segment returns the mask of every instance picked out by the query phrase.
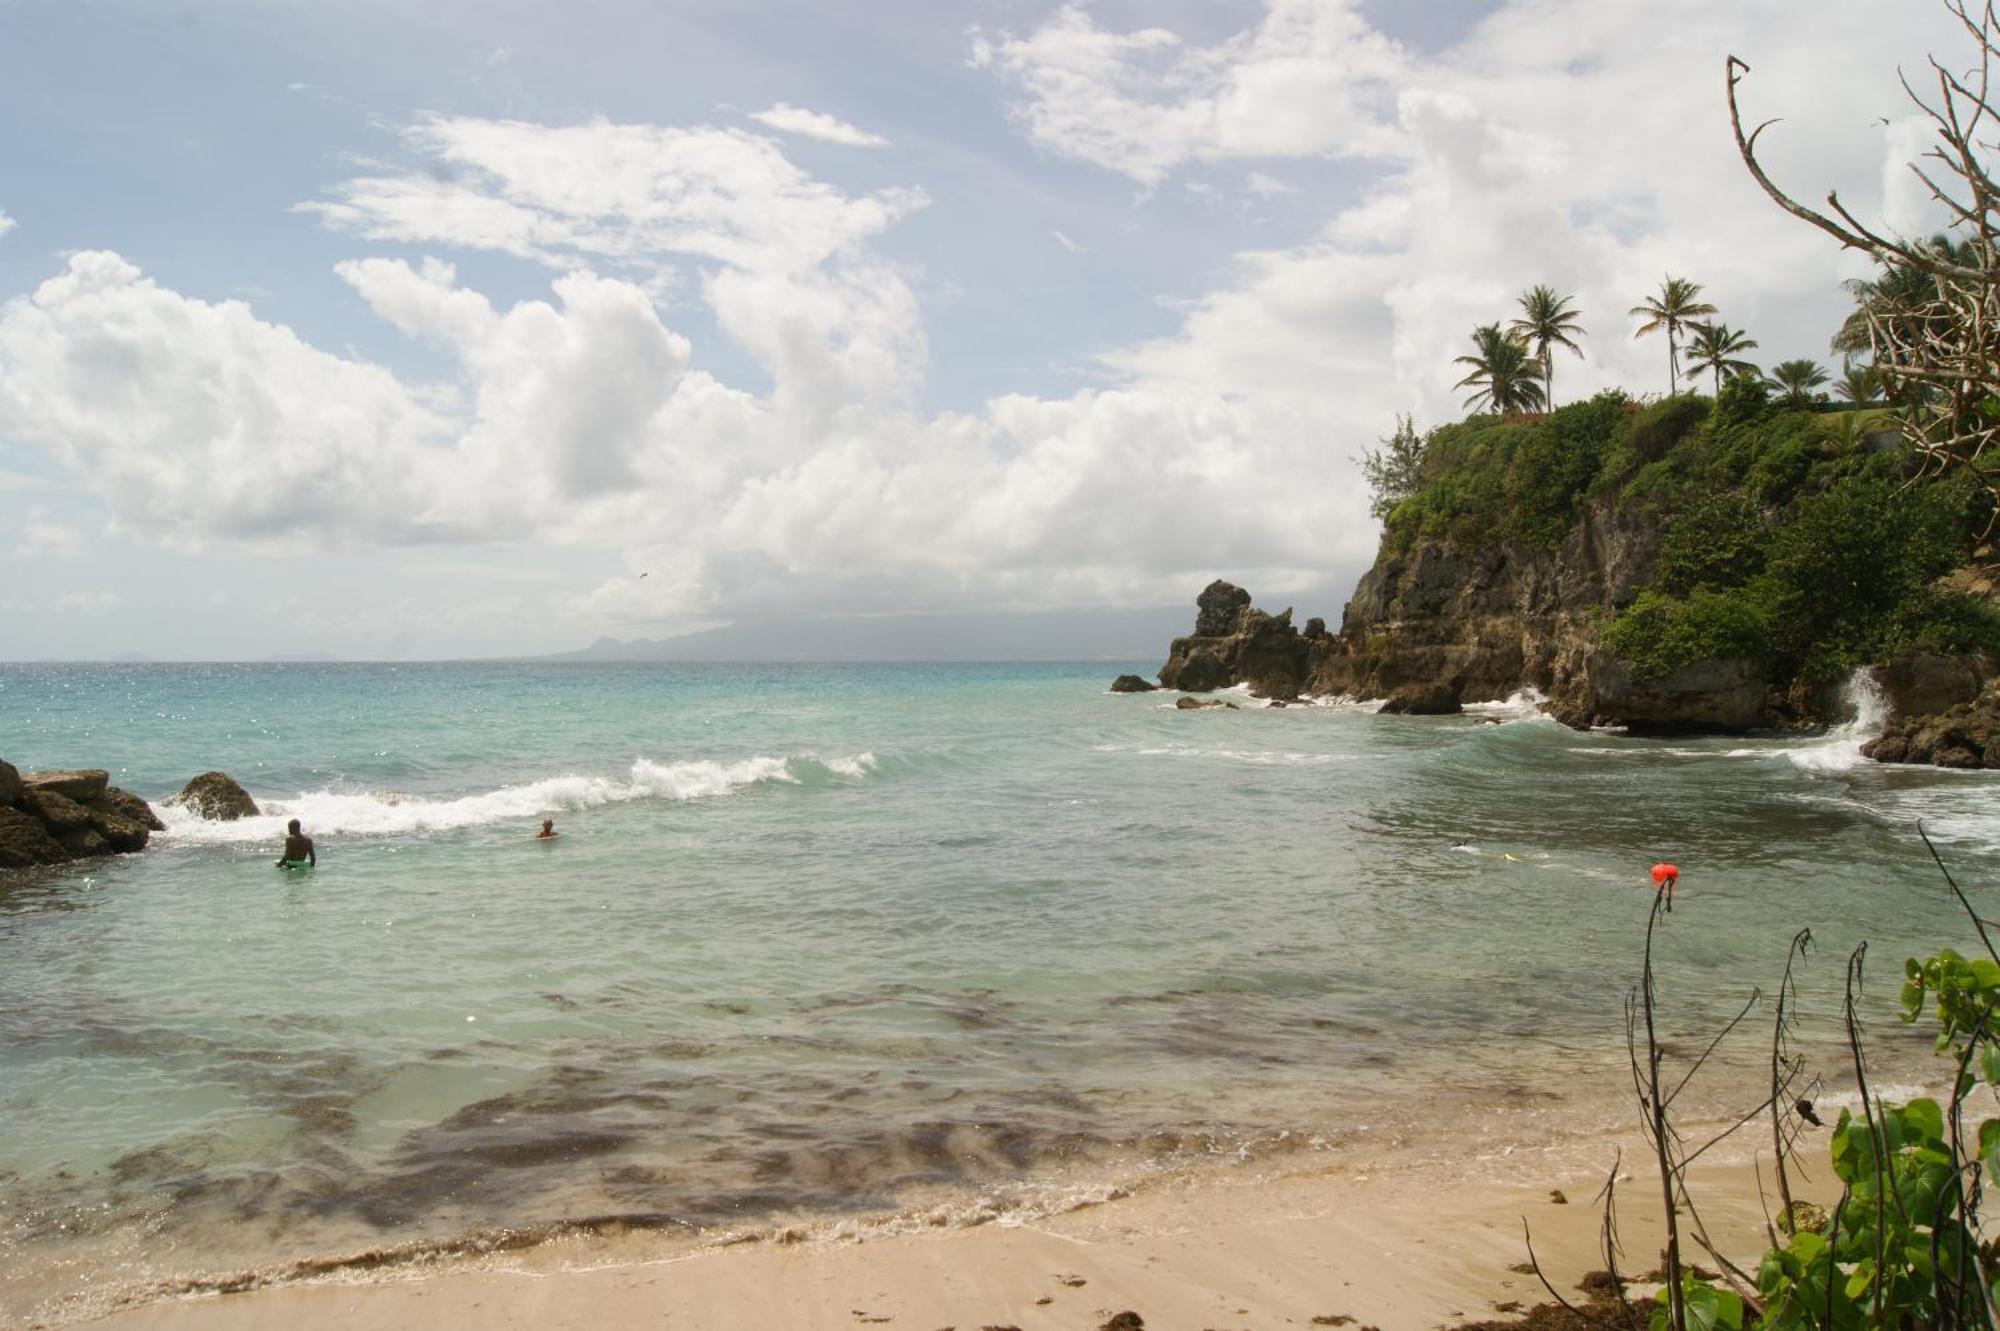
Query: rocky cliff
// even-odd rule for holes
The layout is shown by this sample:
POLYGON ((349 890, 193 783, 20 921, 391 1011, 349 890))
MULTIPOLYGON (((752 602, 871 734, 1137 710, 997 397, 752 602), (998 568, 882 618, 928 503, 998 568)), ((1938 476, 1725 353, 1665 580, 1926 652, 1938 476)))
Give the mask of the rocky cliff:
POLYGON ((1245 682, 1259 696, 1288 699, 1311 693, 1388 699, 1391 711, 1455 712, 1463 702, 1501 699, 1526 686, 1542 690, 1559 716, 1574 725, 1608 722, 1664 729, 1693 725, 1747 727, 1784 714, 1754 662, 1729 662, 1638 685, 1597 647, 1601 626, 1647 584, 1657 544, 1657 528, 1645 518, 1597 504, 1587 509, 1558 548, 1544 551, 1516 541, 1469 553, 1437 541, 1402 550, 1386 548, 1358 585, 1336 635, 1317 618, 1296 630, 1290 609, 1274 615, 1252 608, 1250 593, 1219 580, 1200 593, 1195 633, 1174 641, 1159 680, 1168 687, 1201 692, 1245 682))
POLYGON ((102 770, 23 772, 0 760, 0 870, 143 849, 151 833, 164 827, 145 800, 108 784, 108 773, 102 770))
MULTIPOLYGON (((1838 719, 1842 705, 1836 686, 1774 682, 1768 664, 1755 658, 1714 658, 1644 682, 1598 642, 1602 625, 1646 586, 1656 542, 1649 527, 1601 509, 1587 513, 1561 548, 1548 554, 1514 546, 1471 556, 1437 545, 1384 555, 1359 583, 1336 635, 1315 618, 1302 631, 1292 625, 1292 608, 1273 615, 1254 608, 1249 592, 1218 579, 1199 594, 1195 632, 1174 641, 1159 675, 1161 686, 1196 693, 1243 684, 1259 697, 1288 700, 1311 694, 1385 699, 1385 711, 1419 714, 1457 713, 1465 702, 1496 700, 1530 686, 1548 696, 1552 714, 1571 726, 1622 725, 1639 734, 1804 727, 1838 719)), ((1867 752, 1881 761, 2000 767, 2000 670, 1983 654, 1943 655, 1906 649, 1876 673, 1891 710, 1888 730, 1867 752)))

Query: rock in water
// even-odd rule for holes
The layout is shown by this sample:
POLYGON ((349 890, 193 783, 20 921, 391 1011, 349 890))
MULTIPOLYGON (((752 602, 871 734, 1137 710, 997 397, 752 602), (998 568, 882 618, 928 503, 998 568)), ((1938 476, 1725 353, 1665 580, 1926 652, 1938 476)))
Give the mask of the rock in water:
POLYGON ((90 821, 89 811, 80 803, 52 790, 29 785, 22 797, 19 807, 36 818, 54 833, 88 826, 90 821))
POLYGON ((1195 633, 1174 640, 1158 678, 1163 686, 1189 692, 1206 692, 1244 682, 1259 697, 1296 699, 1306 678, 1309 645, 1292 623, 1290 607, 1275 615, 1252 608, 1249 592, 1221 580, 1211 583, 1198 597, 1195 633))
POLYGON ((165 826, 145 800, 118 787, 110 787, 96 807, 138 824, 150 831, 162 831, 165 826))
POLYGON ((180 793, 170 799, 169 803, 188 808, 202 818, 215 821, 233 821, 241 818, 258 816, 260 811, 251 796, 232 778, 220 771, 210 771, 191 779, 180 793))
POLYGON ((108 772, 100 769, 40 771, 21 774, 22 783, 30 791, 39 790, 51 792, 77 802, 87 804, 103 796, 108 787, 108 772))
POLYGON ((1381 711, 1388 714, 1421 715, 1455 715, 1463 710, 1457 690, 1450 684, 1409 684, 1393 692, 1385 701, 1381 711))
POLYGON ((1110 691, 1116 693, 1140 693, 1156 691, 1158 686, 1137 675, 1125 674, 1117 677, 1110 686, 1110 691))
POLYGON ((2000 768, 2000 681, 1994 682, 1975 698, 1930 715, 1898 715, 1880 737, 1862 747, 1863 754, 1880 762, 1929 764, 1951 768, 2000 768))
POLYGON ((24 811, 10 806, 0 806, 0 868, 19 868, 42 864, 56 863, 69 858, 69 854, 39 819, 24 811))
POLYGON ((99 769, 20 773, 10 764, 0 760, 0 868, 14 868, 143 849, 152 831, 164 827, 143 799, 108 784, 108 773, 99 769))

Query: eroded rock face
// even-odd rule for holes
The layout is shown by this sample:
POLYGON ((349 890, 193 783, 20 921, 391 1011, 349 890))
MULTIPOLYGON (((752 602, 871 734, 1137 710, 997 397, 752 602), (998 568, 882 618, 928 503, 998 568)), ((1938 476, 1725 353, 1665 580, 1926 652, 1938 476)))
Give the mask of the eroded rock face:
POLYGON ((233 821, 241 818, 258 816, 259 810, 251 796, 232 778, 220 771, 209 771, 191 779, 181 791, 170 799, 167 803, 187 808, 203 819, 218 821, 233 821))
POLYGON ((1975 698, 1930 715, 1897 716, 1881 737, 1863 746, 1863 753, 1879 762, 1930 764, 1951 768, 2000 768, 2000 681, 1993 683, 1975 698))
POLYGON ((61 862, 70 855, 39 819, 15 807, 4 806, 0 808, 0 868, 14 868, 61 862))
POLYGON ((1388 714, 1423 715, 1455 715, 1463 710, 1457 691, 1447 684, 1408 684, 1391 694, 1384 702, 1381 711, 1388 714))
POLYGON ((89 803, 103 796, 108 788, 108 772, 100 769, 39 771, 23 774, 22 780, 27 789, 51 792, 81 803, 89 803))
POLYGON ((0 760, 0 870, 58 863, 66 860, 143 849, 151 832, 163 826, 143 799, 108 784, 108 773, 102 770, 22 772, 0 760))
POLYGON ((1249 592, 1219 580, 1207 586, 1197 599, 1196 633, 1175 640, 1159 676, 1162 686, 1188 692, 1205 692, 1246 682, 1254 693, 1265 698, 1296 699, 1305 683, 1311 641, 1293 626, 1291 607, 1275 615, 1253 609, 1249 592))
POLYGON ((1598 716, 1642 733, 1741 731, 1765 724, 1769 717, 1769 670, 1762 661, 1743 659, 1722 659, 1700 662, 1655 680, 1635 681, 1623 663, 1602 657, 1593 663, 1594 708, 1598 716))

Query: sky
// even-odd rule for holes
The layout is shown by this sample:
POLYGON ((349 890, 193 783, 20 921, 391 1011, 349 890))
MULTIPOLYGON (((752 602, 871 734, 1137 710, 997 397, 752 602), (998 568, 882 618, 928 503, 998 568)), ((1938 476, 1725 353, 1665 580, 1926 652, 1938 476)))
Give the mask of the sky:
POLYGON ((1912 233, 1936 222, 1906 165, 1926 144, 1896 74, 1969 49, 1937 0, 1429 0, 880 0, 866 5, 714 0, 0 0, 0 659, 244 659, 311 653, 384 660, 526 654, 738 623, 892 614, 1020 614, 1185 605, 1217 575, 1252 589, 1261 604, 1334 619, 1378 540, 1356 458, 1410 413, 1424 429, 1464 414, 1454 359, 1537 282, 1574 296, 1589 336, 1555 367, 1556 398, 1667 390, 1666 346, 1625 313, 1670 274, 1695 280, 1762 360, 1819 358, 1866 263, 1771 205, 1737 161, 1724 104, 1724 57, 1750 63, 1743 95, 1778 181, 1912 233))

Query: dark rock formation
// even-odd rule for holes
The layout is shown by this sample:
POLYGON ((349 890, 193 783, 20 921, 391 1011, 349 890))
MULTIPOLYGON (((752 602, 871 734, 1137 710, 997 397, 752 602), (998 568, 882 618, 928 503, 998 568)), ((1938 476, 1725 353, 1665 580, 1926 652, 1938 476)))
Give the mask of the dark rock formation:
POLYGON ((1258 696, 1287 699, 1297 698, 1306 680, 1311 643, 1329 640, 1303 638, 1291 622, 1291 607, 1274 616, 1252 608, 1249 592, 1217 579, 1198 597, 1196 633, 1175 640, 1159 676, 1162 686, 1188 692, 1204 692, 1246 681, 1258 696))
POLYGON ((0 869, 61 862, 70 855, 40 821, 32 815, 12 806, 0 806, 0 869))
POLYGON ((1130 674, 1125 674, 1117 677, 1110 686, 1110 691, 1116 693, 1141 693, 1155 691, 1160 687, 1139 676, 1130 674))
POLYGON ((1721 659, 1699 662, 1655 680, 1635 681, 1623 663, 1595 653, 1588 674, 1591 713, 1638 731, 1654 733, 1737 731, 1759 726, 1771 721, 1768 671, 1762 662, 1742 659, 1721 659))
MULTIPOLYGON (((1601 628, 1646 587, 1660 536, 1654 520, 1642 511, 1595 502, 1587 507, 1560 546, 1552 550, 1511 541, 1490 549, 1466 551, 1440 541, 1382 551, 1346 606, 1338 634, 1314 618, 1302 634, 1291 625, 1291 609, 1274 616, 1253 608, 1245 591, 1219 580, 1200 593, 1195 634, 1175 640, 1159 679, 1167 687, 1200 693, 1245 682, 1260 697, 1289 700, 1307 694, 1386 699, 1385 711, 1419 714, 1457 713, 1464 703, 1502 699, 1528 685, 1548 695, 1551 713, 1570 725, 1621 724, 1643 733, 1809 725, 1824 719, 1824 699, 1810 690, 1772 691, 1763 662, 1711 660, 1658 680, 1640 681, 1598 645, 1601 628)), ((1962 691, 1962 682, 1943 665, 1911 664, 1911 689, 1962 691)))
POLYGON ((258 816, 259 810, 253 799, 234 779, 219 771, 209 771, 191 779, 181 791, 167 801, 171 805, 186 807, 204 820, 233 821, 241 818, 258 816))
POLYGON ((1176 700, 1175 707, 1180 710, 1193 710, 1215 708, 1225 708, 1238 711, 1238 704, 1215 699, 1201 699, 1189 696, 1185 696, 1176 700))
POLYGON ((1462 709, 1457 691, 1449 684, 1433 683, 1407 685, 1394 691, 1384 702, 1381 711, 1390 714, 1425 715, 1457 715, 1462 709))
POLYGON ((1197 615, 1195 637, 1228 637, 1240 630, 1244 615, 1252 608, 1252 598, 1249 592, 1219 579, 1210 584, 1197 596, 1197 615))
POLYGON ((1966 656, 1947 657, 1926 652, 1910 651, 1900 654, 1877 673, 1877 679, 1889 701, 1893 713, 1899 717, 1917 717, 1936 714, 1973 701, 1980 695, 1987 676, 1978 657, 1966 656))
POLYGON ((1974 698, 1929 715, 1907 715, 1894 718, 1881 737, 1863 746, 1863 754, 1882 762, 1931 764, 1952 768, 2000 768, 2000 681, 1996 681, 1974 698))
POLYGON ((102 770, 62 771, 21 773, 0 760, 0 869, 56 863, 75 858, 141 850, 152 832, 163 826, 143 799, 108 784, 108 773, 102 770))
POLYGON ((100 769, 82 770, 57 770, 29 773, 22 775, 22 781, 29 789, 50 792, 81 803, 89 803, 103 796, 108 787, 108 772, 100 769))

